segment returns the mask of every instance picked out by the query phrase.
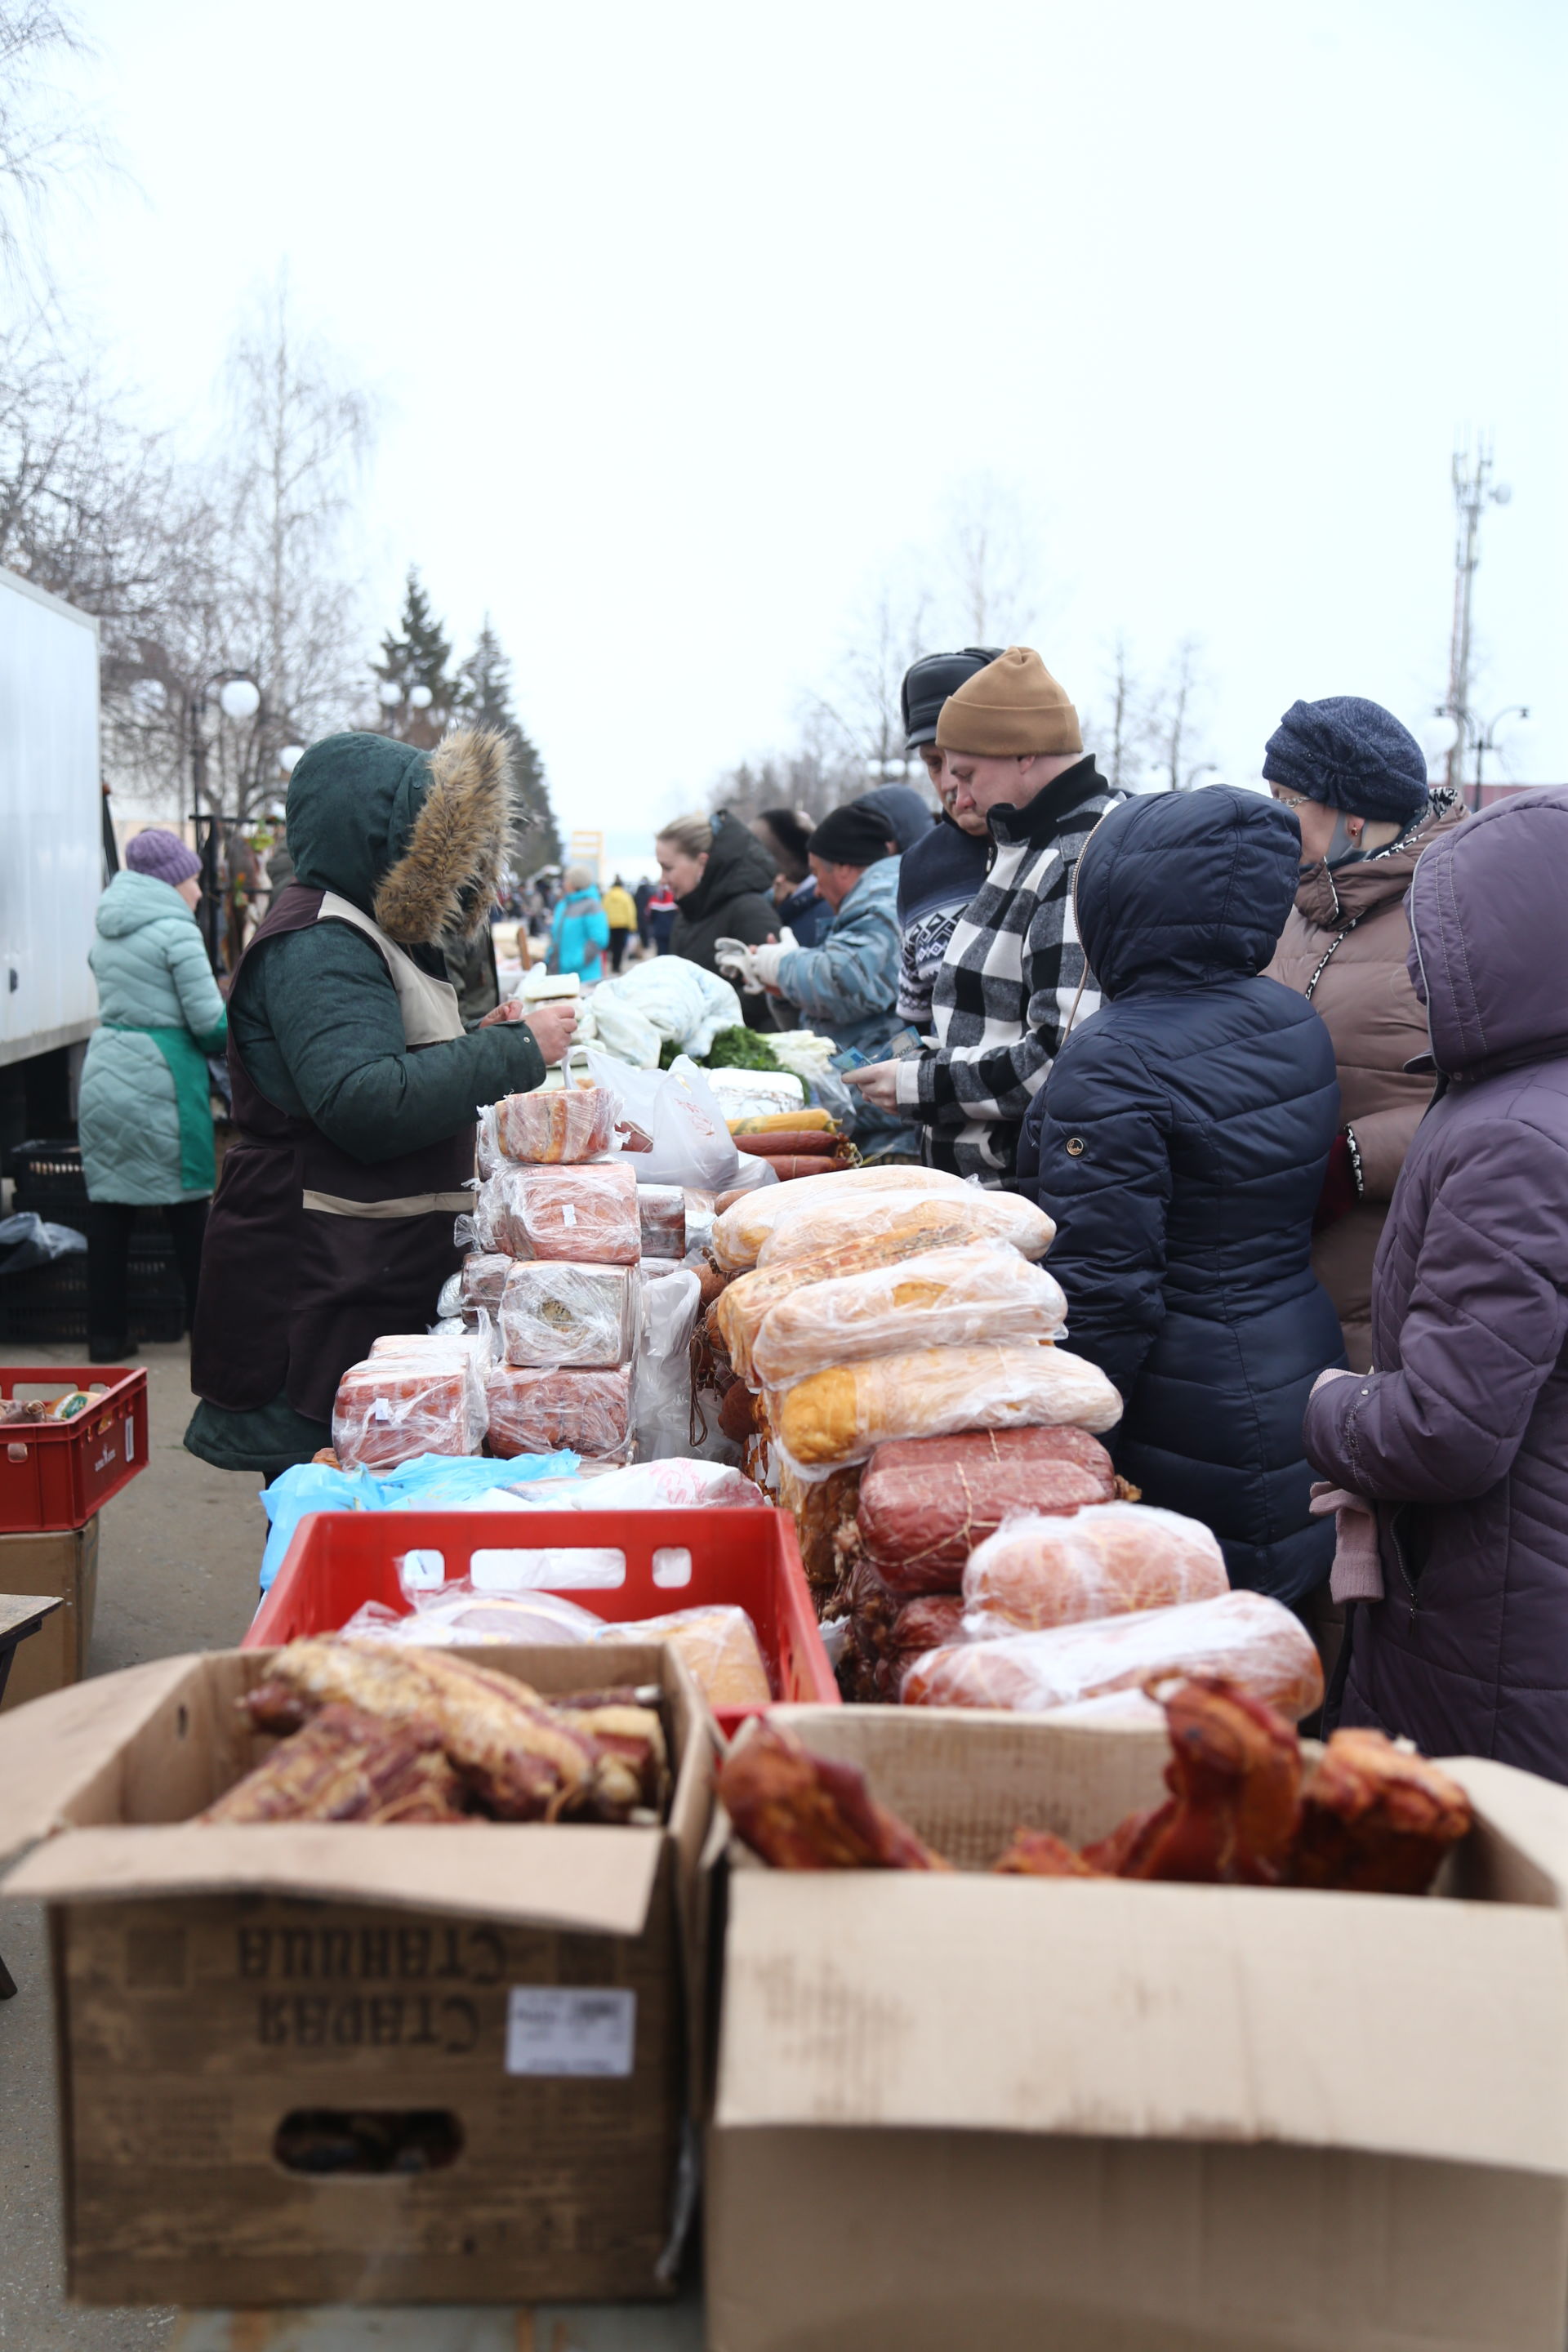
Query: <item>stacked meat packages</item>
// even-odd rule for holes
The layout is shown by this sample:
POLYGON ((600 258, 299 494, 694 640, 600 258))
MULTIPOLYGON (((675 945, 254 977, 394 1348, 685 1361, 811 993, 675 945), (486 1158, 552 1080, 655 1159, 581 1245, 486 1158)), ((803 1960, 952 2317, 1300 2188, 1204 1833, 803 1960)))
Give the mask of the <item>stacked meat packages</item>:
POLYGON ((794 1510, 821 1614, 847 1622, 840 1675, 853 1698, 1047 1710, 1093 1698, 1113 1711, 1148 1708, 1140 1688, 1148 1676, 1173 1671, 1226 1673, 1296 1717, 1316 1705, 1322 1688, 1313 1645, 1289 1612, 1258 1595, 1230 1592, 1220 1548, 1205 1527, 1128 1499, 1098 1438, 1120 1418, 1120 1399, 1103 1374, 1068 1348, 1063 1293, 1041 1265, 1055 1228, 1037 1206, 931 1171, 884 1167, 782 1184, 731 1205, 714 1225, 714 1254, 731 1281, 710 1311, 711 1339, 752 1405, 779 1499, 794 1510))

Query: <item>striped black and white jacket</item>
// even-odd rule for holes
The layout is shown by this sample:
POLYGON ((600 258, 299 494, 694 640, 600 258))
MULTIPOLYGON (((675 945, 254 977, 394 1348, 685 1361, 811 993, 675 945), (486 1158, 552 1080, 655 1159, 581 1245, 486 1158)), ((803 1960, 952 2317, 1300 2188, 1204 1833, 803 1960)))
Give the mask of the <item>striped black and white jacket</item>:
MULTIPOLYGON (((1077 857, 1100 818, 1121 798, 1088 757, 1059 775, 1023 808, 1001 807, 990 813, 994 852, 985 879, 955 927, 934 985, 931 1014, 936 1048, 904 1059, 898 1066, 899 1101, 929 1130, 934 1160, 994 1187, 1009 1182, 1025 1112, 1049 1073, 1086 972, 1070 896, 1077 857)), ((1086 985, 1078 1009, 1080 1020, 1098 1008, 1099 992, 1086 985)))

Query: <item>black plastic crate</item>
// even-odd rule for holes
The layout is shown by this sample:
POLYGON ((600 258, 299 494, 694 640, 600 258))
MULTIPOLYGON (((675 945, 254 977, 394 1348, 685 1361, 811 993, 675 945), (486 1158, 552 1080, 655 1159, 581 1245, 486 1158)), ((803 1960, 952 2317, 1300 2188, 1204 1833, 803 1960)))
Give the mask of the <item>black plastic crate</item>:
MULTIPOLYGON (((38 1342, 73 1344, 89 1339, 88 1259, 85 1253, 76 1253, 12 1277, 0 1278, 0 1339, 10 1344, 38 1342)), ((173 1343, 184 1337, 185 1315, 184 1292, 166 1228, 157 1212, 143 1212, 131 1240, 128 1265, 127 1297, 129 1336, 139 1342, 173 1343), (151 1219, 153 1230, 146 1230, 142 1221, 151 1219)))
POLYGON ((33 1139, 16 1146, 9 1159, 15 1187, 13 1208, 15 1213, 34 1213, 48 1222, 61 1223, 83 1230, 81 1213, 89 1200, 79 1146, 74 1139, 33 1139))

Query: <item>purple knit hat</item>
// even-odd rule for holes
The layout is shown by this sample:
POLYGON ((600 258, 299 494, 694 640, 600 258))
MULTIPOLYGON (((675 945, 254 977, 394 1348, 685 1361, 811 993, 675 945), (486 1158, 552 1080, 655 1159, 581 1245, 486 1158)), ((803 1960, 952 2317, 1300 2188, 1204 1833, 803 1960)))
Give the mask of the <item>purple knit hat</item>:
POLYGON ((175 887, 200 873, 202 863, 195 852, 174 834, 163 829, 147 829, 132 837, 125 851, 126 868, 175 887))

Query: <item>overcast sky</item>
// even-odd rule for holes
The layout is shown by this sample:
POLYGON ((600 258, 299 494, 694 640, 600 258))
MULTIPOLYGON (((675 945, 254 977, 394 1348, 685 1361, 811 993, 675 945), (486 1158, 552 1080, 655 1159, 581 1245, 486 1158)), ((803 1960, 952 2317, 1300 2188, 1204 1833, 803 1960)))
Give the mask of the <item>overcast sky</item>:
POLYGON ((1513 501, 1489 517, 1476 593, 1483 709, 1528 701, 1539 717, 1517 773, 1566 778, 1563 134, 1568 14, 1559 0, 792 0, 792 5, 497 0, 273 0, 262 10, 195 0, 79 0, 114 129, 142 194, 111 194, 75 234, 67 276, 158 412, 206 430, 213 382, 238 308, 284 262, 303 320, 324 330, 384 407, 373 491, 366 614, 384 626, 411 560, 460 639, 491 610, 566 823, 602 824, 625 841, 702 795, 723 765, 789 740, 882 587, 931 594, 932 643, 961 641, 965 621, 942 552, 966 505, 987 499, 1026 543, 1033 643, 1087 709, 1102 703, 1107 650, 1120 629, 1150 676, 1187 635, 1202 642, 1204 750, 1233 782, 1256 777, 1264 738, 1296 696, 1372 695, 1421 729, 1445 684, 1454 536, 1448 471, 1457 427, 1489 428, 1513 501))

